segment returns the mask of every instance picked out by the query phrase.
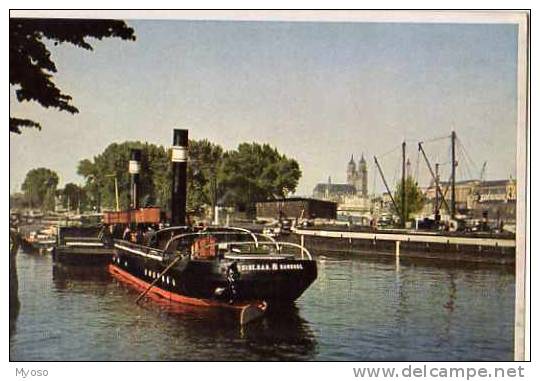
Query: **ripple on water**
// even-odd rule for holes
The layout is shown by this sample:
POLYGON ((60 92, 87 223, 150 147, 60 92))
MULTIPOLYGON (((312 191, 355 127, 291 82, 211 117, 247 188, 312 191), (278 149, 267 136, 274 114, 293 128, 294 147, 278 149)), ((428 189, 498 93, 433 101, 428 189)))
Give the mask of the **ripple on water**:
POLYGON ((21 305, 15 333, 10 337, 10 359, 15 360, 381 360, 511 360, 513 355, 514 278, 511 271, 490 267, 480 269, 431 265, 400 264, 397 268, 394 260, 357 257, 319 256, 317 280, 296 303, 296 308, 271 314, 260 321, 244 328, 239 327, 237 320, 218 311, 189 307, 172 308, 151 301, 138 305, 133 304, 138 292, 111 278, 102 267, 85 270, 53 266, 51 258, 21 253, 17 259, 21 305))

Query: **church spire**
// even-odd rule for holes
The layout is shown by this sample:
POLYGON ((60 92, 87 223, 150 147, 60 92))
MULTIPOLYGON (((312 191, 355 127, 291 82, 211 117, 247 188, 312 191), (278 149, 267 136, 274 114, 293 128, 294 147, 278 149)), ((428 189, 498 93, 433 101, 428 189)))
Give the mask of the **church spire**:
POLYGON ((347 166, 347 183, 353 185, 354 185, 355 177, 356 179, 357 173, 356 164, 354 160, 354 156, 352 155, 351 154, 351 159, 347 166))

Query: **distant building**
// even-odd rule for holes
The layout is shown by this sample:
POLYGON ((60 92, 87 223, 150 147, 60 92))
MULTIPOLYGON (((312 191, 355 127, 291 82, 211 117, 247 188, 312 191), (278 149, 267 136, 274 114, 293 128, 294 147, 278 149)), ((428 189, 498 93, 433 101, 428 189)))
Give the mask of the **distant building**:
POLYGON ((331 219, 336 219, 337 204, 334 202, 305 198, 296 197, 294 198, 290 198, 261 202, 256 203, 256 213, 258 219, 274 219, 278 220, 283 218, 294 219, 312 219, 316 218, 331 219))
POLYGON ((391 212, 393 207, 392 197, 394 197, 389 193, 384 191, 380 197, 375 199, 375 202, 379 202, 380 203, 380 207, 379 209, 383 212, 391 212))
POLYGON ((347 165, 346 170, 346 183, 332 183, 330 176, 327 183, 320 183, 315 186, 313 193, 314 198, 333 202, 337 203, 337 214, 343 218, 353 218, 357 220, 361 219, 362 221, 367 218, 370 212, 371 203, 368 197, 368 173, 367 164, 363 154, 357 166, 353 156, 351 154, 351 159, 347 165))
POLYGON ((368 198, 368 175, 367 164, 363 155, 360 160, 357 167, 352 154, 351 159, 347 165, 346 172, 347 183, 332 183, 330 176, 327 183, 320 183, 316 185, 313 191, 313 198, 333 201, 339 203, 343 203, 347 201, 350 203, 358 203, 358 198, 368 198))
MULTIPOLYGON (((516 183, 515 179, 508 179, 504 180, 491 180, 487 181, 473 180, 460 181, 455 183, 456 208, 459 213, 468 215, 472 218, 479 218, 487 213, 490 219, 502 219, 508 221, 515 221, 516 183)), ((435 185, 425 188, 424 193, 428 202, 423 213, 431 213, 436 199, 436 192, 435 185)), ((445 199, 449 206, 451 201, 451 182, 441 182, 440 187, 445 199)), ((440 200, 441 209, 444 209, 440 200)))
POLYGON ((514 223, 516 219, 516 205, 517 195, 516 182, 513 178, 508 180, 494 180, 481 182, 477 188, 476 193, 476 201, 471 212, 471 217, 476 218, 486 218, 492 221, 504 221, 514 223))
POLYGON ((355 221, 364 224, 368 222, 371 214, 372 206, 371 200, 367 197, 352 196, 344 198, 340 204, 338 204, 338 216, 341 216, 343 218, 351 218, 355 221))
POLYGON ((342 202, 346 197, 355 196, 357 192, 354 185, 348 184, 333 184, 329 176, 327 183, 320 183, 316 185, 313 191, 313 198, 324 200, 336 202, 342 202))
POLYGON ((351 155, 351 159, 348 164, 347 169, 347 184, 354 186, 358 195, 362 197, 367 197, 368 193, 367 182, 367 164, 362 153, 362 155, 357 168, 354 159, 353 155, 351 155))
POLYGON ((480 183, 477 189, 478 202, 497 201, 507 202, 516 200, 516 182, 513 178, 508 180, 497 180, 485 181, 480 183))
MULTIPOLYGON (((471 209, 476 198, 476 192, 480 182, 479 180, 466 180, 464 181, 456 181, 455 186, 455 194, 456 208, 459 210, 471 209)), ((450 206, 451 192, 451 183, 442 181, 439 185, 446 201, 450 206)), ((436 198, 436 188, 434 183, 424 190, 424 194, 427 200, 434 203, 436 198)), ((442 199, 438 202, 442 204, 442 199)))

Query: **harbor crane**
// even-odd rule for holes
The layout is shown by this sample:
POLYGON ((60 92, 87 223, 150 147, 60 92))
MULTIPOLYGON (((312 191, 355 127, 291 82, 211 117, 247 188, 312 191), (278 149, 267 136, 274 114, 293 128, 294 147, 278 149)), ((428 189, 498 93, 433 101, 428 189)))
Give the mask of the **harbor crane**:
POLYGON ((422 146, 423 142, 418 142, 418 149, 422 154, 426 162, 429 171, 436 185, 436 190, 437 194, 441 197, 442 202, 447 210, 449 211, 452 219, 454 219, 456 214, 456 202, 455 183, 457 162, 456 159, 456 139, 457 139, 455 131, 452 131, 450 138, 451 138, 451 175, 450 180, 451 201, 449 206, 445 198, 443 193, 440 188, 438 180, 438 176, 434 173, 433 169, 422 146))
POLYGON ((396 212, 400 215, 400 223, 402 228, 405 228, 407 215, 406 210, 406 174, 407 170, 406 151, 406 142, 404 141, 401 146, 402 150, 402 167, 400 203, 400 208, 397 204, 388 185, 382 169, 380 165, 376 156, 374 156, 374 160, 382 179, 396 212))
MULTIPOLYGON (((425 161, 429 171, 432 177, 436 187, 437 203, 437 212, 438 210, 438 202, 439 196, 448 212, 450 209, 442 191, 439 184, 438 173, 437 175, 435 174, 427 156, 422 146, 423 142, 419 142, 418 144, 418 148, 422 155, 425 161)), ((437 165, 437 173, 438 171, 438 163, 437 165)))

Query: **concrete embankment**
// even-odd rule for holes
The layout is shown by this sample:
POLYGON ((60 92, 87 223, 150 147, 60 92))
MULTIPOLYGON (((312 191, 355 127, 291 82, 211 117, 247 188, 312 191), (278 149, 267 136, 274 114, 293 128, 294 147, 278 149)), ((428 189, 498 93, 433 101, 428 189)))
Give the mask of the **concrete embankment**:
POLYGON ((299 244, 303 245, 315 254, 347 253, 356 254, 373 254, 389 256, 396 256, 466 262, 475 262, 505 264, 515 264, 515 239, 507 238, 455 235, 449 235, 425 233, 389 232, 380 231, 366 232, 359 232, 312 229, 294 229, 290 239, 299 244))

